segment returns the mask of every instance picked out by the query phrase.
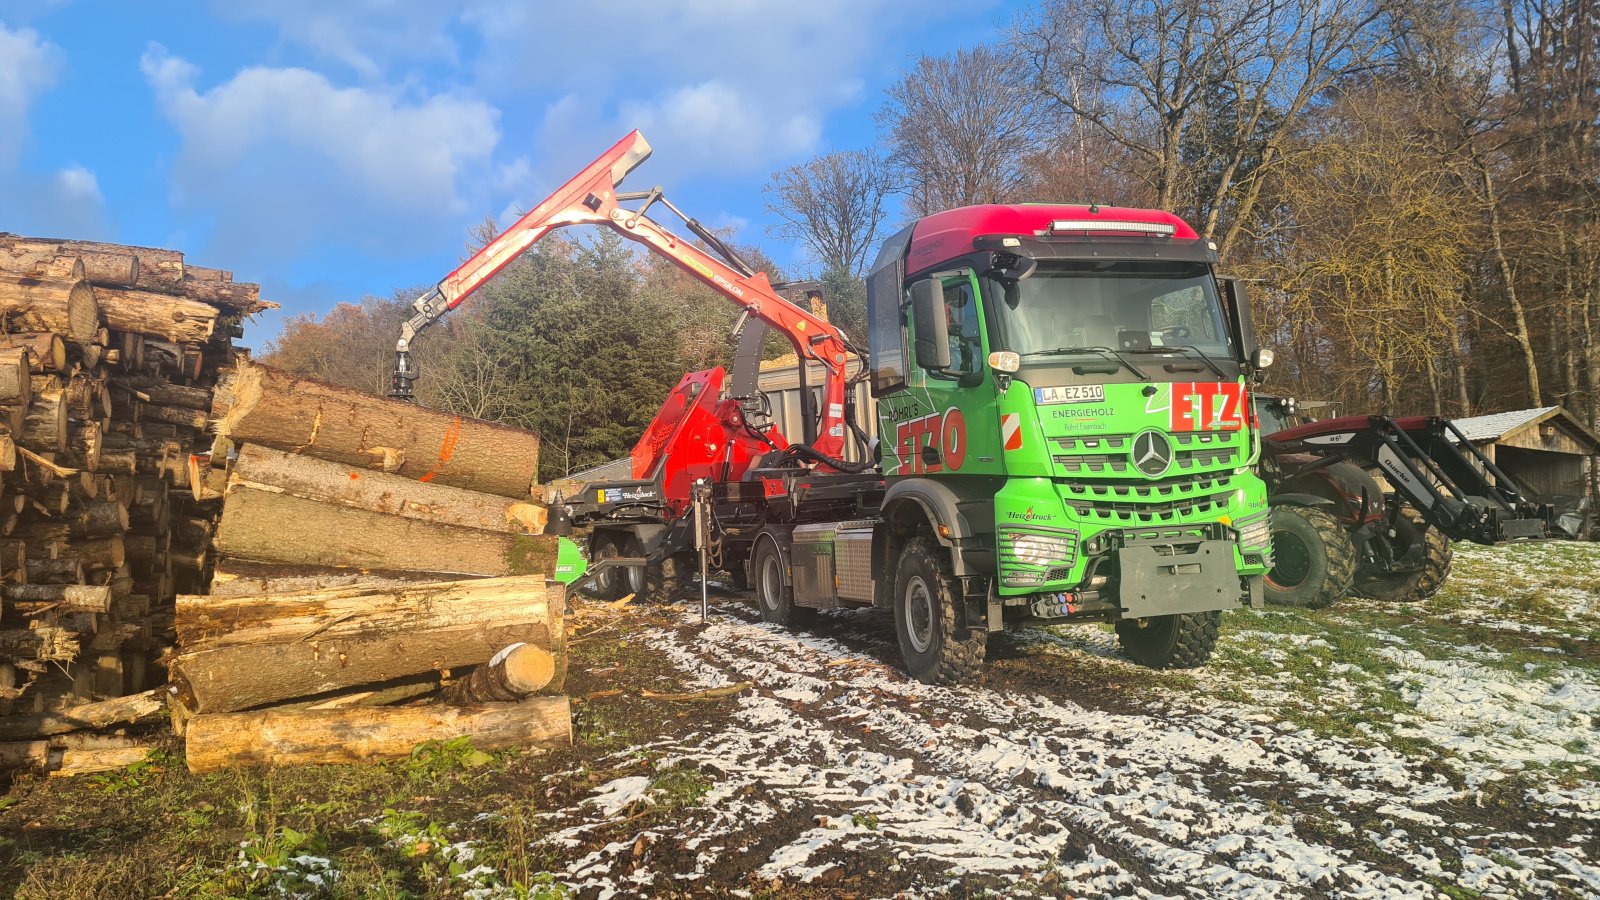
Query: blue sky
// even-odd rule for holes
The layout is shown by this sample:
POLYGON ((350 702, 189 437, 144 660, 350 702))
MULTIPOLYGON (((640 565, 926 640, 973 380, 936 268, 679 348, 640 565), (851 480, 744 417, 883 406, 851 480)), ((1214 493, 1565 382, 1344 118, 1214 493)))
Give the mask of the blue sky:
POLYGON ((882 0, 591 0, 587 2, 376 0, 251 0, 213 3, 0 0, 0 232, 99 239, 181 249, 192 263, 230 269, 285 307, 252 323, 248 343, 259 344, 278 330, 284 314, 325 311, 335 303, 436 281, 456 265, 470 224, 493 214, 505 225, 516 207, 528 208, 634 126, 643 129, 657 151, 629 186, 662 183, 688 213, 765 247, 782 266, 805 268, 793 249, 767 237, 762 188, 772 172, 821 152, 869 144, 885 88, 914 57, 990 41, 1012 17, 1020 0, 931 0, 913 5, 882 0))

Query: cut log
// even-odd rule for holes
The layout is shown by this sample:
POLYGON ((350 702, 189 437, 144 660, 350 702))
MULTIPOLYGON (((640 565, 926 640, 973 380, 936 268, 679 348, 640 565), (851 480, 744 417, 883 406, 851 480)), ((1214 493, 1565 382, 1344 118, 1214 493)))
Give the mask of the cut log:
POLYGON ((360 587, 374 591, 430 582, 450 581, 458 577, 445 573, 417 572, 395 572, 380 570, 340 570, 319 566, 306 566, 262 563, 229 558, 216 560, 209 591, 211 598, 294 594, 341 588, 360 587))
POLYGON ((169 672, 188 705, 197 712, 229 711, 427 672, 485 663, 506 645, 523 641, 549 650, 556 660, 558 682, 565 674, 564 590, 540 576, 424 584, 374 592, 359 587, 276 597, 196 597, 180 599, 176 622, 179 641, 186 651, 172 661, 169 672))
POLYGON ((128 507, 113 499, 105 499, 82 505, 74 511, 68 518, 71 536, 75 538, 94 538, 105 537, 127 531, 130 519, 128 507))
POLYGON ((143 693, 21 716, 0 718, 0 740, 19 741, 84 730, 101 729, 119 725, 145 724, 159 720, 166 712, 164 689, 154 689, 143 693))
MULTIPOLYGON (((86 266, 95 255, 136 257, 138 267, 133 285, 159 290, 181 290, 185 271, 182 252, 165 249, 76 240, 64 240, 60 242, 64 252, 75 253, 85 258, 86 266)), ((104 279, 109 283, 124 284, 129 282, 104 279)), ((91 276, 93 280, 100 281, 99 277, 91 276)))
POLYGON ((211 405, 211 392, 209 388, 176 385, 162 379, 145 376, 114 377, 111 384, 135 395, 144 402, 202 410, 209 410, 211 405))
POLYGON ((131 449, 102 449, 98 456, 95 471, 101 473, 128 475, 136 475, 139 471, 139 460, 138 451, 131 449))
POLYGON ((198 716, 188 720, 185 741, 189 771, 196 774, 232 767, 351 764, 407 757, 419 743, 469 737, 476 749, 491 751, 519 747, 554 747, 570 745, 572 738, 570 705, 567 697, 539 697, 516 703, 460 707, 437 705, 337 710, 270 711, 198 716))
POLYGON ((370 471, 256 445, 242 447, 231 471, 229 485, 241 485, 255 490, 279 492, 310 500, 427 522, 432 524, 511 533, 541 534, 547 511, 531 503, 516 501, 500 496, 421 482, 394 475, 370 471))
POLYGON ((232 282, 234 278, 233 272, 209 267, 186 265, 185 270, 185 276, 186 282, 192 281, 213 282, 232 282))
POLYGON ((8 472, 16 469, 18 456, 16 447, 11 435, 7 433, 0 433, 0 471, 8 472))
POLYGON ((64 628, 48 626, 34 628, 14 628, 0 629, 0 657, 19 659, 56 660, 65 661, 75 659, 79 651, 79 635, 64 628))
POLYGON ((25 347, 0 349, 0 404, 9 405, 27 405, 31 398, 31 387, 32 369, 29 349, 25 347))
POLYGON ((28 406, 19 438, 22 445, 36 451, 60 453, 66 450, 68 438, 68 411, 65 401, 65 393, 55 376, 39 376, 39 381, 32 386, 33 396, 28 406), (46 379, 54 382, 54 386, 41 388, 46 379))
POLYGON ((65 242, 49 239, 24 238, 13 235, 0 235, 0 269, 20 272, 42 260, 64 255, 79 258, 82 262, 86 278, 92 282, 125 285, 136 284, 139 274, 139 259, 130 252, 109 252, 85 248, 81 242, 65 242), (79 243, 76 247, 64 246, 71 243, 79 243))
POLYGON ((0 335, 0 348, 15 349, 24 349, 28 351, 30 368, 34 374, 57 373, 64 371, 67 364, 66 345, 60 335, 52 332, 35 332, 0 335))
POLYGON ((532 573, 530 566, 543 558, 537 538, 507 533, 449 526, 314 501, 233 484, 227 491, 216 538, 216 547, 223 555, 259 561, 311 565, 437 571, 441 569, 463 575, 497 576, 532 573))
POLYGON ((94 290, 87 281, 53 279, 0 274, 0 310, 20 332, 56 332, 73 341, 92 343, 99 326, 100 313, 94 290))
POLYGON ((124 539, 120 534, 103 538, 72 542, 72 554, 80 560, 86 570, 114 570, 122 566, 126 558, 124 539))
POLYGON ((276 303, 261 300, 259 284, 187 279, 185 283, 185 297, 215 306, 234 314, 246 316, 280 307, 276 303))
POLYGON ((520 499, 528 499, 537 469, 539 436, 509 427, 434 411, 294 376, 262 365, 240 362, 230 383, 230 395, 212 408, 218 434, 240 444, 256 444, 364 468, 377 469, 419 480, 520 499))
POLYGON ((173 406, 153 404, 143 406, 143 417, 145 421, 163 422, 178 425, 198 431, 204 430, 208 423, 207 413, 202 410, 173 406))
POLYGON ((84 612, 105 614, 111 611, 112 592, 109 586, 100 585, 28 584, 5 584, 0 590, 7 602, 52 603, 63 612, 84 612))
POLYGON ((198 301, 147 290, 107 287, 99 287, 96 292, 105 321, 116 330, 156 336, 167 341, 179 343, 203 343, 211 337, 219 314, 216 308, 198 301))
POLYGON ((476 668, 464 678, 451 683, 443 692, 444 699, 448 702, 460 705, 479 703, 517 701, 548 687, 554 679, 557 671, 557 661, 547 650, 524 643, 504 648, 487 663, 476 668))

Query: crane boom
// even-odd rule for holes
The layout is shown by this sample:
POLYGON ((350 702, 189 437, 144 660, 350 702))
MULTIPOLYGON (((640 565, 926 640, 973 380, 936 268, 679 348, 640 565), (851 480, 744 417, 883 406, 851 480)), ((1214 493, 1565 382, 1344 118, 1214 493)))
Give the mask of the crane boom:
MULTIPOLYGON (((639 131, 634 130, 412 303, 414 313, 402 326, 390 396, 410 401, 418 373, 411 360, 411 343, 420 332, 471 296, 484 283, 552 230, 573 225, 603 225, 657 253, 788 338, 801 360, 819 362, 826 373, 815 439, 809 442, 812 450, 825 458, 840 459, 845 443, 848 341, 835 326, 777 294, 764 273, 742 271, 679 237, 644 214, 657 201, 683 216, 663 198, 659 187, 639 194, 619 194, 617 190, 624 178, 650 155, 651 147, 639 131), (621 201, 644 200, 637 211, 620 206, 621 201)), ((720 250, 720 243, 691 218, 683 217, 692 231, 720 250)))

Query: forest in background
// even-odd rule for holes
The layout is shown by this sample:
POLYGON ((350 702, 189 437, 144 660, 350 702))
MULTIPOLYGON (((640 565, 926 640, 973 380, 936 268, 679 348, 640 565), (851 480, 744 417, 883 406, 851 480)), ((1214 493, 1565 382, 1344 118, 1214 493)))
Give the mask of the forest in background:
MULTIPOLYGON (((1249 280, 1261 342, 1279 353, 1267 383, 1273 392, 1339 402, 1345 412, 1431 413, 1460 416, 1560 403, 1593 427, 1600 411, 1600 0, 1479 0, 1451 5, 1392 0, 1045 0, 1019 14, 996 43, 914 60, 885 94, 874 146, 836 150, 772 174, 765 197, 776 237, 804 245, 809 269, 788 275, 823 280, 833 321, 864 338, 862 274, 892 229, 925 213, 972 203, 1033 201, 1084 202, 1172 209, 1219 245, 1225 273, 1249 280)), ((728 361, 735 308, 669 264, 608 234, 549 237, 418 342, 422 402, 537 430, 545 436, 541 478, 552 478, 625 455, 681 374, 728 361)), ((378 393, 387 388, 395 339, 414 289, 292 319, 267 350, 268 361, 303 374, 378 393)), ((744 250, 776 282, 784 277, 759 252, 744 250)), ((493 233, 487 223, 468 243, 477 247, 493 233)))

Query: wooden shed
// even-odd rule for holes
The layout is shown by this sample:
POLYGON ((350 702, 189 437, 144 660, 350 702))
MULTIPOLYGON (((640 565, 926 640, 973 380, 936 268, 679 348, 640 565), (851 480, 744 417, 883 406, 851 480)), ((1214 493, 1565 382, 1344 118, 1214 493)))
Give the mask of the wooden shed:
POLYGON ((1600 453, 1600 437, 1560 406, 1552 406, 1458 419, 1454 423, 1466 436, 1510 476, 1549 500, 1588 497, 1594 502, 1593 490, 1596 455, 1600 453))

